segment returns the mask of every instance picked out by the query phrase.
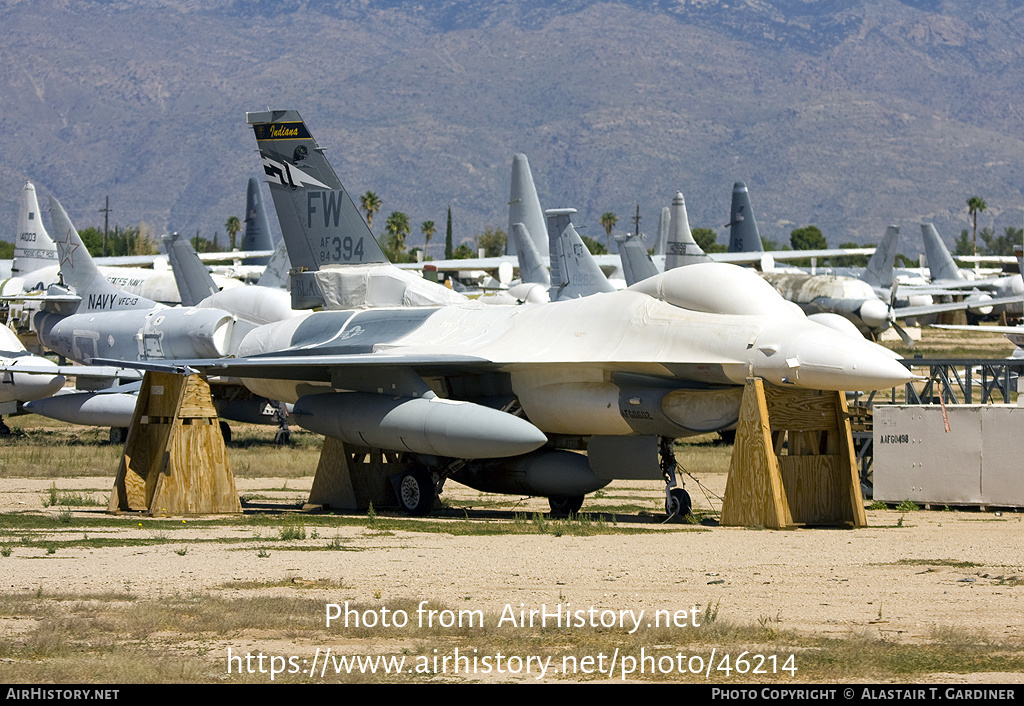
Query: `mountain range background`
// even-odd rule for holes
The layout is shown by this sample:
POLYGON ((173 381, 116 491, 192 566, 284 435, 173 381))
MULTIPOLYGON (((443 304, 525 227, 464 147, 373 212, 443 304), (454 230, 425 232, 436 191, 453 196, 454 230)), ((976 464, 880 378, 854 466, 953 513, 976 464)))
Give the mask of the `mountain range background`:
POLYGON ((603 239, 602 212, 618 214, 618 231, 629 230, 638 204, 642 231, 654 232, 660 211, 679 189, 686 197, 690 226, 714 228, 725 244, 732 184, 744 180, 763 236, 785 244, 793 227, 817 224, 830 244, 877 242, 890 222, 902 226, 902 253, 921 252, 919 222, 934 222, 948 244, 969 224, 967 198, 980 195, 988 203, 977 224, 997 230, 1024 226, 1024 0, 850 0, 670 0, 609 2, 534 0, 338 0, 1 0, 0 7, 0 237, 14 238, 22 183, 34 181, 42 201, 55 194, 78 227, 103 226, 102 206, 109 195, 111 227, 146 224, 155 235, 174 230, 226 243, 225 220, 244 215, 245 182, 261 171, 246 111, 297 108, 354 198, 370 189, 383 201, 372 230, 381 234, 388 213, 404 211, 413 225, 408 246, 423 244, 418 224, 431 219, 438 227, 429 254, 442 256, 446 210, 451 205, 455 244, 506 223, 512 154, 527 153, 543 207, 576 207, 580 232, 603 239))

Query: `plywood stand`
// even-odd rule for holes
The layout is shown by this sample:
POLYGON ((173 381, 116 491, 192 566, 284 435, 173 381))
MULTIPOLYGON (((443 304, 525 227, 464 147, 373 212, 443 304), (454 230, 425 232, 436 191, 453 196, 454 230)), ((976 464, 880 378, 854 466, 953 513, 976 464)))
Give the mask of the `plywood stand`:
POLYGON ((109 512, 141 511, 153 515, 209 514, 240 513, 241 507, 208 384, 198 375, 187 376, 160 372, 146 372, 108 507, 109 512))
POLYGON ((843 393, 766 386, 760 378, 749 378, 745 387, 721 518, 721 525, 762 527, 776 529, 805 525, 867 526, 856 465, 847 405, 843 393))
POLYGON ((309 504, 322 506, 329 509, 366 510, 371 502, 377 508, 394 506, 398 503, 388 477, 404 469, 406 465, 400 461, 398 454, 365 447, 354 446, 326 436, 309 496, 309 504))

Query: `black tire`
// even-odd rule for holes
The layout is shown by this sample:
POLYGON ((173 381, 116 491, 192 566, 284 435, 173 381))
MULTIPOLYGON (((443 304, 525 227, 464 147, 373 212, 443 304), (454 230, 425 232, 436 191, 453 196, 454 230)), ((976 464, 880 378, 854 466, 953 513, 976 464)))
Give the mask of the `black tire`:
POLYGON ((430 473, 423 468, 415 467, 402 472, 397 485, 397 493, 400 506, 407 514, 416 516, 428 514, 433 508, 435 497, 434 485, 430 473))
POLYGON ((232 434, 231 429, 227 422, 221 420, 219 423, 220 430, 225 443, 230 443, 232 434))
POLYGON ((549 505, 552 515, 561 516, 567 516, 574 513, 578 513, 583 505, 585 496, 581 495, 575 496, 559 496, 549 497, 549 505))
POLYGON ((666 513, 670 516, 675 516, 679 518, 684 518, 691 513, 692 505, 691 499, 687 491, 682 488, 672 488, 666 500, 666 513))
POLYGON ((286 446, 290 444, 290 431, 282 429, 277 432, 275 436, 275 445, 280 446, 286 446))
POLYGON ((118 445, 122 445, 126 443, 129 429, 125 427, 111 427, 109 433, 109 440, 111 444, 118 445))

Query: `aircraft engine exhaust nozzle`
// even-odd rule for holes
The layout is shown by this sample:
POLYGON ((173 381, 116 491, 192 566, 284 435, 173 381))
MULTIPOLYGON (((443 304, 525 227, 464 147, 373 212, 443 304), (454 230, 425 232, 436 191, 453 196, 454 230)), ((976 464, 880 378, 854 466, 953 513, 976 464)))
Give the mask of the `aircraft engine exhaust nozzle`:
POLYGON ((296 402, 292 416, 299 425, 308 430, 358 445, 462 459, 493 458, 521 455, 535 450, 547 442, 546 435, 528 421, 478 404, 435 397, 429 398, 392 397, 387 395, 356 392, 339 392, 303 396, 296 402))

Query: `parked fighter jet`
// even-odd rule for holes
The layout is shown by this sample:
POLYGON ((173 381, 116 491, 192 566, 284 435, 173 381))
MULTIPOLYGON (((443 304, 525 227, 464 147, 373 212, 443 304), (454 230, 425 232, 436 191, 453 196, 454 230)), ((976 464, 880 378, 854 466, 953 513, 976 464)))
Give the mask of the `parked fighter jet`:
MULTIPOLYGON (((14 333, 5 326, 0 326, 0 415, 16 413, 18 402, 24 402, 50 396, 59 390, 65 383, 65 378, 59 374, 57 365, 51 361, 28 352, 14 333), (26 370, 32 372, 20 372, 26 370)), ((10 430, 0 417, 0 435, 10 434, 10 430)))
MULTIPOLYGON (((585 495, 617 477, 666 479, 667 502, 681 504, 668 445, 658 440, 720 430, 736 423, 744 380, 754 374, 774 384, 838 390, 892 387, 913 379, 908 370, 877 345, 853 339, 807 320, 752 271, 710 262, 657 275, 626 290, 526 307, 487 307, 466 303, 437 307, 316 311, 303 318, 263 326, 246 335, 234 359, 180 361, 181 367, 239 377, 258 395, 295 402, 295 416, 303 427, 354 444, 402 452, 411 464, 401 475, 398 494, 407 511, 427 512, 446 477, 482 490, 547 496, 558 509, 578 509, 585 495), (588 445, 588 457, 562 450, 588 445)), ((308 228, 306 250, 328 261, 356 257, 356 245, 369 249, 362 224, 348 219, 341 208, 345 195, 295 110, 249 114, 268 173, 279 180, 281 196, 308 228), (326 204, 334 204, 323 228, 319 224, 326 204)))

